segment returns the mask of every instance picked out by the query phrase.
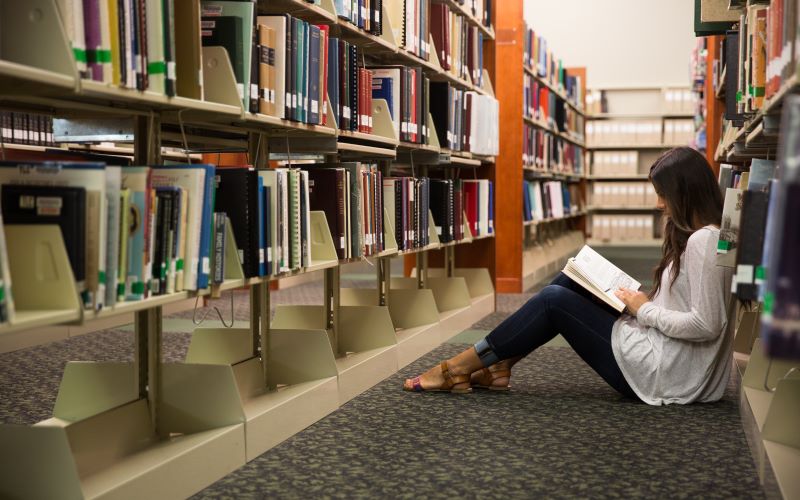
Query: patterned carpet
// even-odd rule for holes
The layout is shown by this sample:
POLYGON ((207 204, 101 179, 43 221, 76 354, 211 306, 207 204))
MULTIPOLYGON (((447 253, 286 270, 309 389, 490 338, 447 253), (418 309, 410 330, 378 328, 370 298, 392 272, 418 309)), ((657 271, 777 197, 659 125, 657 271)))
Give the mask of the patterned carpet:
POLYGON ((543 348, 516 366, 513 378, 514 391, 506 393, 483 392, 460 396, 445 394, 413 394, 400 391, 402 380, 463 349, 466 344, 446 344, 376 386, 327 417, 199 493, 195 498, 570 498, 582 497, 721 498, 762 498, 761 491, 739 419, 735 387, 731 384, 724 400, 710 405, 652 407, 625 399, 610 388, 567 348, 543 348))
MULTIPOLYGON (((485 334, 534 294, 535 289, 522 294, 498 295, 497 310, 451 341, 359 396, 334 413, 197 494, 195 498, 507 498, 644 497, 763 498, 740 422, 735 381, 731 381, 723 401, 708 405, 652 407, 625 399, 609 388, 567 347, 544 347, 516 366, 510 393, 480 392, 463 396, 444 394, 410 394, 399 390, 403 380, 456 353, 485 334)), ((28 424, 50 417, 65 363, 69 360, 121 361, 133 358, 133 329, 129 326, 0 355, 0 422, 28 424)), ((181 361, 185 355, 193 326, 190 312, 165 318, 163 348, 166 361, 181 361)), ((320 282, 275 292, 272 303, 320 303, 323 295, 320 282)), ((653 262, 632 263, 629 254, 624 262, 637 279, 645 283, 653 262)), ((237 327, 247 320, 247 294, 235 294, 237 327)), ((370 269, 360 275, 343 276, 343 286, 369 286, 370 269)), ((226 315, 230 304, 225 300, 217 303, 226 315)))

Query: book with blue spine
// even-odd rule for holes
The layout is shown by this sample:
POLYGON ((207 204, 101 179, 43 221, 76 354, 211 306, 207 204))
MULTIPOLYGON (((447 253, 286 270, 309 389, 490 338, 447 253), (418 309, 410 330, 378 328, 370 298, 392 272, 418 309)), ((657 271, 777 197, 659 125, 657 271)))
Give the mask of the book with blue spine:
POLYGON ((128 228, 127 242, 128 252, 127 272, 124 285, 124 299, 130 301, 142 300, 145 296, 146 283, 144 257, 147 247, 148 225, 150 209, 149 195, 151 190, 150 173, 150 167, 125 167, 122 174, 122 188, 129 190, 130 217, 128 228))

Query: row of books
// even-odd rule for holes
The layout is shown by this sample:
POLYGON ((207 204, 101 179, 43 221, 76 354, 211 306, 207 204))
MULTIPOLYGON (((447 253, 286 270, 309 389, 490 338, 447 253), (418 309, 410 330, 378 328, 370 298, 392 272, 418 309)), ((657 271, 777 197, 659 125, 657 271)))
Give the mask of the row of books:
MULTIPOLYGON (((724 199, 723 212, 717 249, 717 264, 726 267, 738 267, 739 253, 740 237, 741 220, 745 202, 747 202, 748 207, 763 204, 764 217, 766 217, 766 205, 769 195, 770 182, 774 180, 777 174, 777 163, 771 160, 753 159, 747 169, 742 169, 726 164, 720 165, 719 184, 724 199)), ((739 277, 737 277, 736 290, 737 295, 747 296, 746 300, 755 300, 760 297, 759 292, 752 281, 742 283, 739 291, 739 277)), ((748 255, 743 255, 744 259, 749 260, 748 255)), ((759 239, 763 241, 763 234, 759 239)), ((750 265, 744 262, 744 266, 750 265)))
POLYGON ((475 85, 481 87, 483 83, 483 34, 479 28, 468 23, 466 19, 452 10, 446 3, 434 3, 431 7, 431 38, 441 65, 444 70, 457 77, 471 82, 475 85))
POLYGON ((594 182, 592 188, 592 205, 601 207, 606 206, 630 206, 635 207, 650 206, 655 207, 657 200, 657 196, 652 184, 649 182, 615 182, 594 182))
POLYGON ((598 215, 596 214, 592 216, 591 226, 593 238, 605 241, 646 241, 654 239, 654 219, 653 215, 598 215))
POLYGON ((587 142, 593 145, 637 144, 646 145, 658 145, 663 144, 662 120, 604 120, 589 122, 586 127, 587 142))
POLYGON ((579 186, 560 181, 531 181, 523 180, 523 218, 525 222, 559 218, 579 212, 584 207, 579 186))
POLYGON ((493 97, 458 89, 445 82, 432 82, 430 86, 431 116, 435 125, 440 146, 457 151, 463 151, 485 155, 497 155, 499 151, 499 102, 493 97))
MULTIPOLYGON (((694 113, 699 100, 698 93, 690 89, 671 88, 661 89, 660 105, 657 113, 668 115, 673 114, 687 114, 694 113)), ((614 112, 609 105, 608 94, 606 90, 598 89, 587 91, 586 100, 586 112, 590 115, 600 115, 614 112)))
POLYGON ((0 135, 3 143, 42 146, 55 146, 53 139, 53 120, 51 116, 41 114, 0 111, 0 135))
POLYGON ((583 174, 585 171, 584 167, 585 157, 584 149, 543 129, 524 123, 523 128, 523 154, 522 161, 524 167, 532 167, 558 173, 583 174))
MULTIPOLYGON (((174 20, 186 14, 181 5, 176 5, 171 1, 149 0, 110 2, 98 0, 59 0, 58 5, 81 77, 125 87, 175 95, 176 89, 176 78, 175 67, 179 40, 184 34, 179 27, 176 32, 174 20)), ((199 47, 199 37, 196 42, 199 47)))
POLYGON ((638 151, 596 151, 592 153, 592 175, 599 176, 612 176, 616 175, 623 176, 629 176, 638 174, 639 155, 638 151))
POLYGON ((754 183, 755 174, 751 165, 747 189, 743 194, 743 198, 736 273, 737 295, 746 298, 751 287, 746 283, 747 265, 752 265, 754 283, 759 285, 759 298, 763 303, 763 312, 761 318, 761 335, 766 352, 772 357, 800 360, 800 292, 800 270, 797 265, 797 249, 800 244, 800 234, 795 216, 800 210, 800 151, 793 138, 797 133, 800 122, 800 99, 796 96, 789 96, 784 101, 782 113, 781 142, 776 180, 770 180, 767 187, 768 201, 764 210, 763 196, 754 183))
MULTIPOLYGON (((380 36, 383 32, 383 0, 334 0, 334 7, 338 17, 347 20, 354 25, 373 35, 380 36)), ((320 4, 320 0, 313 0, 313 3, 320 4)))
POLYGON ((495 204, 494 200, 495 196, 493 182, 486 179, 472 179, 468 180, 464 179, 462 181, 463 202, 464 210, 470 230, 473 236, 486 236, 494 234, 494 208, 495 204))
POLYGON ((420 67, 394 66, 372 68, 373 88, 373 98, 386 100, 392 119, 394 129, 400 141, 422 144, 427 144, 430 132, 428 128, 427 117, 430 110, 430 81, 420 67))
MULTIPOLYGON (((759 301, 764 303, 764 316, 769 317, 773 311, 774 293, 769 289, 794 288, 797 282, 787 276, 783 276, 784 284, 768 281, 777 279, 772 270, 781 268, 777 261, 773 261, 769 252, 782 253, 795 262, 792 236, 794 224, 787 223, 787 212, 777 215, 788 207, 792 200, 782 197, 783 180, 778 180, 779 168, 791 168, 789 163, 754 158, 748 168, 722 164, 720 169, 719 182, 724 198, 723 210, 717 247, 717 265, 735 268, 731 291, 741 301, 759 301), (776 241, 784 242, 790 246, 774 246, 776 241)), ((781 355, 774 345, 767 348, 771 355, 781 355)), ((765 331, 762 326, 762 333, 769 339, 769 328, 765 331)), ((790 297, 797 292, 791 290, 789 294, 782 297, 790 297)), ((791 272, 784 262, 782 270, 791 272)), ((781 312, 792 314, 789 310, 781 308, 781 312)), ((787 181, 792 177, 783 177, 787 181)))
POLYGON ((400 251, 423 248, 431 243, 430 239, 429 212, 432 217, 436 233, 442 243, 464 240, 464 222, 474 237, 494 234, 494 216, 493 183, 488 180, 446 180, 423 177, 388 177, 383 179, 383 197, 387 215, 393 224, 396 241, 400 251))
MULTIPOLYGON (((251 111, 315 125, 330 125, 328 114, 329 105, 334 115, 332 120, 339 129, 369 133, 372 127, 372 73, 365 69, 357 46, 330 35, 328 26, 310 24, 289 15, 257 16, 259 43, 259 74, 251 81, 251 98, 247 107, 251 111), (266 39, 267 45, 261 44, 266 39)), ((234 52, 235 38, 223 37, 221 41, 208 42, 225 46, 232 60, 242 61, 239 67, 242 72, 235 71, 238 81, 248 81, 244 62, 246 57, 234 52)))
POLYGON ((729 30, 720 42, 720 58, 715 62, 714 75, 716 85, 725 87, 725 118, 740 123, 747 113, 755 112, 763 107, 765 101, 777 93, 785 81, 795 75, 799 51, 797 34, 798 20, 798 6, 794 0, 774 0, 770 3, 751 3, 741 14, 738 29, 729 30), (723 69, 725 76, 722 82, 723 69))
MULTIPOLYGON (((369 89, 368 78, 356 69, 363 64, 353 46, 330 36, 330 26, 314 25, 288 15, 257 15, 256 1, 204 0, 197 2, 169 0, 122 0, 118 2, 95 0, 59 0, 58 4, 82 77, 124 87, 203 100, 203 46, 220 46, 225 48, 231 62, 244 109, 307 123, 326 124, 326 100, 338 91, 338 99, 352 108, 361 88, 369 89)), ((389 3, 386 8, 404 22, 398 24, 405 48, 427 61, 432 8, 429 0, 401 0, 389 3)), ((468 69, 470 78, 480 85, 482 76, 482 36, 476 27, 468 27, 461 16, 456 16, 460 30, 452 36, 459 63, 468 69)), ((379 0, 336 0, 335 5, 338 14, 373 34, 382 33, 383 2, 379 0)), ((340 113, 360 124, 360 116, 351 109, 340 113)))
POLYGON ((666 144, 691 144, 695 139, 696 130, 695 129, 695 123, 693 119, 664 119, 664 127, 663 142, 666 144))
POLYGON ((563 89, 569 101, 579 107, 583 108, 584 92, 581 77, 568 74, 561 61, 549 49, 546 39, 538 35, 526 24, 524 33, 523 58, 523 64, 530 68, 541 78, 545 80, 556 88, 563 89))
POLYGON ((493 23, 492 12, 492 6, 493 0, 456 0, 457 3, 465 8, 469 13, 486 27, 491 27, 493 23))
POLYGON ((554 126, 559 115, 563 115, 564 109, 563 101, 559 100, 555 93, 551 92, 549 87, 541 83, 531 75, 526 73, 523 77, 523 115, 534 120, 539 120, 554 126), (559 101, 561 102, 562 106, 557 106, 559 101))
POLYGON ((0 184, 2 188, 2 213, 6 224, 51 224, 60 226, 69 259, 85 308, 98 310, 120 301, 141 300, 149 295, 207 288, 209 283, 214 167, 209 165, 177 165, 153 167, 126 167, 108 166, 102 163, 27 163, 3 162, 0 166, 0 184))
POLYGON ((465 224, 473 235, 486 235, 494 232, 493 212, 494 212, 492 181, 484 180, 438 179, 430 179, 430 195, 431 199, 430 208, 434 222, 437 235, 441 243, 446 243, 463 240, 466 235, 464 230, 465 224))

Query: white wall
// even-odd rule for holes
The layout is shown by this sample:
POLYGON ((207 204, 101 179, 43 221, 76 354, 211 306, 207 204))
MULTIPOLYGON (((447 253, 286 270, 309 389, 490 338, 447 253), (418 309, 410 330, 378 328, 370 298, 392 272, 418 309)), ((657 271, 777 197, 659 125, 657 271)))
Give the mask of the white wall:
POLYGON ((689 86, 689 61, 695 42, 693 27, 694 0, 524 0, 525 21, 532 29, 546 38, 550 49, 568 66, 586 66, 589 88, 643 86, 689 86))

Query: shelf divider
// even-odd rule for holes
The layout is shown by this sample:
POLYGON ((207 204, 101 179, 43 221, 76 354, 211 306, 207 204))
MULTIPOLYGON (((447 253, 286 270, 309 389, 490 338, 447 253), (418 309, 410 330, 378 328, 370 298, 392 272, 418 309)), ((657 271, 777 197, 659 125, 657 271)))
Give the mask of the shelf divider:
POLYGON ((57 7, 53 0, 29 0, 22 2, 5 0, 0 3, 0 59, 53 72, 70 79, 77 89, 78 79, 77 67, 70 42, 63 27, 57 7))
POLYGON ((239 108, 243 114, 242 100, 239 95, 233 69, 226 48, 217 46, 211 47, 203 46, 202 50, 204 90, 206 100, 239 108))

